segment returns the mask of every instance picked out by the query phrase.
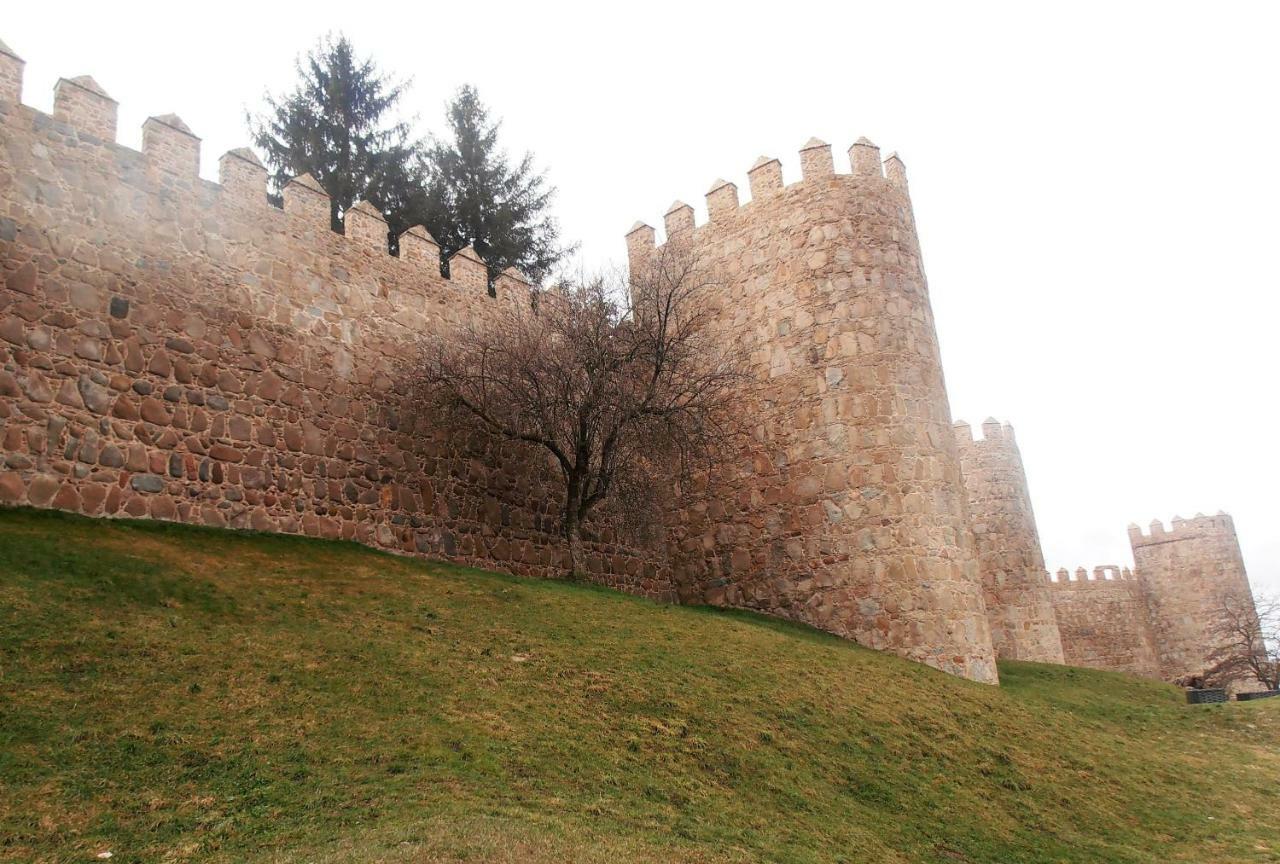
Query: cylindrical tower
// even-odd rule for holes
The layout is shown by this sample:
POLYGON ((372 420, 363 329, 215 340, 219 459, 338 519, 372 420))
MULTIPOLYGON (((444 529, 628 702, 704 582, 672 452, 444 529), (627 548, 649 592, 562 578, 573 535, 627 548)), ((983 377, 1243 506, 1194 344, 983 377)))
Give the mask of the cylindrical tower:
POLYGON ((975 543, 993 645, 999 658, 1063 664, 1063 648, 1031 503, 1025 472, 1012 427, 989 418, 982 425, 983 437, 975 441, 968 423, 957 422, 955 426, 957 446, 961 461, 975 543))
POLYGON ((1189 520, 1175 516, 1168 532, 1159 519, 1152 522, 1148 536, 1136 525, 1128 526, 1136 573, 1146 589, 1148 611, 1155 636, 1161 677, 1169 682, 1185 676, 1202 674, 1213 665, 1215 651, 1225 643, 1221 628, 1224 605, 1230 602, 1254 604, 1232 518, 1221 511, 1212 517, 1199 514, 1189 520))
MULTIPOLYGON (((882 164, 876 147, 863 138, 850 149, 851 174, 836 174, 829 145, 813 139, 801 150, 802 181, 784 186, 778 160, 761 158, 749 173, 752 201, 739 207, 736 186, 719 180, 708 194, 709 224, 695 227, 691 208, 677 202, 666 214, 667 241, 689 249, 720 282, 714 325, 749 367, 750 384, 743 389, 743 416, 751 419, 751 444, 736 462, 717 471, 710 485, 676 507, 669 533, 685 599, 753 608, 804 622, 975 680, 996 683, 997 675, 972 542, 934 325, 902 162, 894 155, 882 164)), ((663 252, 649 226, 637 225, 627 237, 633 270, 663 252)))

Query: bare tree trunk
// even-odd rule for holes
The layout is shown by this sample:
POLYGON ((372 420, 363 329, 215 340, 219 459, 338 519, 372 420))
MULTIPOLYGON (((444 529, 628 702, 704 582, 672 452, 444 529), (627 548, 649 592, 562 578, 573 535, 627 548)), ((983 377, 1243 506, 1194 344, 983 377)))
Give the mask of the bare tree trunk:
POLYGON ((410 369, 412 385, 424 406, 434 406, 465 430, 480 428, 499 438, 547 450, 564 481, 560 532, 568 547, 568 578, 585 577, 589 564, 584 555, 583 524, 596 505, 610 501, 609 521, 627 527, 627 519, 655 514, 650 488, 672 472, 686 476, 695 465, 709 467, 738 452, 741 414, 738 383, 748 378, 737 357, 718 351, 708 297, 717 289, 677 244, 639 272, 643 282, 613 283, 601 277, 545 295, 535 311, 521 303, 494 317, 472 323, 447 339, 427 339, 419 366, 410 369))
POLYGON ((579 529, 575 526, 567 538, 570 558, 569 575, 571 579, 578 580, 585 577, 584 558, 581 535, 579 529))
POLYGON ((572 580, 577 580, 583 575, 582 570, 584 558, 583 554, 579 510, 580 497, 572 487, 576 486, 575 480, 570 480, 571 490, 566 502, 563 529, 569 552, 569 564, 567 576, 572 580))

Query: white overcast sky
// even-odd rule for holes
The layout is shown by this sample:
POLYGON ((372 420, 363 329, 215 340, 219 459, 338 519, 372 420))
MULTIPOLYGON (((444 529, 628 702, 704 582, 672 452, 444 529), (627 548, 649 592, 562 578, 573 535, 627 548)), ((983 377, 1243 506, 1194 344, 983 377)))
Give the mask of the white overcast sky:
POLYGON ((1131 562, 1125 525, 1222 509, 1233 514, 1254 588, 1280 592, 1280 470, 1276 254, 1280 228, 1280 3, 1180 2, 724 4, 646 1, 624 4, 482 3, 10 3, 0 18, 0 38, 27 61, 24 102, 49 111, 55 79, 91 73, 120 104, 120 141, 136 148, 145 116, 175 111, 203 140, 203 175, 216 180, 218 155, 247 142, 243 113, 293 80, 293 59, 327 31, 343 31, 386 69, 415 80, 409 103, 423 130, 440 127, 443 104, 460 83, 473 82, 504 123, 505 143, 512 151, 533 150, 559 189, 557 215, 589 266, 626 258, 622 235, 637 218, 659 227, 667 204, 679 197, 705 214, 703 195, 718 176, 737 182, 746 200, 745 171, 760 154, 781 157, 788 182, 798 178, 797 148, 814 134, 833 144, 840 167, 847 146, 862 134, 906 160, 954 414, 977 426, 988 414, 1016 425, 1049 567, 1131 562))

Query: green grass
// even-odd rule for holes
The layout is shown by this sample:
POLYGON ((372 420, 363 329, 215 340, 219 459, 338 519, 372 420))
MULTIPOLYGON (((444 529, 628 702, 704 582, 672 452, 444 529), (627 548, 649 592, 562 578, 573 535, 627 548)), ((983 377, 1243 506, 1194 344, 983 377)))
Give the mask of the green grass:
POLYGON ((1280 700, 1188 707, 1175 689, 1114 674, 1032 664, 1002 664, 1002 688, 972 684, 814 631, 746 614, 663 606, 588 586, 523 580, 374 553, 352 544, 0 510, 0 861, 86 861, 108 849, 116 862, 746 862, 1221 862, 1280 861, 1280 700))

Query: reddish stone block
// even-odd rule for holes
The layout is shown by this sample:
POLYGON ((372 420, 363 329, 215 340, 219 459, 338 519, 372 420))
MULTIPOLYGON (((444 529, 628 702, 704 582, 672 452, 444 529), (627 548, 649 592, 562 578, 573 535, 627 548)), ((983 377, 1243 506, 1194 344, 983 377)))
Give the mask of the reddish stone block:
POLYGON ((241 416, 234 416, 228 419, 227 427, 229 436, 239 441, 250 441, 252 436, 252 423, 248 418, 241 416))
POLYGON ((141 416, 137 406, 131 398, 127 395, 121 395, 116 398, 112 408, 112 416, 128 421, 134 421, 139 420, 141 416))
POLYGON ((169 425, 172 420, 172 415, 163 402, 151 397, 142 399, 140 415, 142 420, 158 425, 169 425))
POLYGON ((232 446, 220 443, 215 443, 209 449, 209 454, 212 458, 226 462, 241 462, 244 458, 244 454, 232 446))
POLYGON ((5 317, 0 319, 0 338, 14 345, 22 346, 26 346, 26 337, 23 322, 19 317, 5 317))
POLYGON ((53 400, 53 394, 45 378, 40 372, 33 370, 18 379, 23 392, 32 402, 41 403, 47 403, 53 400))
POLYGON ((101 513, 108 494, 108 488, 98 483, 85 484, 80 490, 81 502, 81 512, 91 516, 101 513))
POLYGON ((34 262, 27 262, 5 278, 5 286, 10 290, 23 294, 32 295, 36 294, 37 272, 34 262))
POLYGON ((40 507, 46 507, 50 505, 60 486, 59 482, 56 478, 46 475, 38 475, 30 481, 27 494, 28 499, 31 504, 40 507))
POLYGON ((0 473, 0 501, 7 503, 21 503, 26 491, 21 476, 15 471, 0 473))
POLYGON ((78 512, 81 508, 81 496, 74 485, 65 482, 58 490, 51 503, 51 507, 71 512, 78 512))
POLYGON ((166 379, 171 375, 172 367, 167 353, 162 349, 155 352, 148 366, 148 372, 166 379))
POLYGON ((176 518, 178 514, 177 507, 173 499, 168 496, 154 496, 150 502, 150 514, 152 518, 167 520, 172 520, 176 518))

